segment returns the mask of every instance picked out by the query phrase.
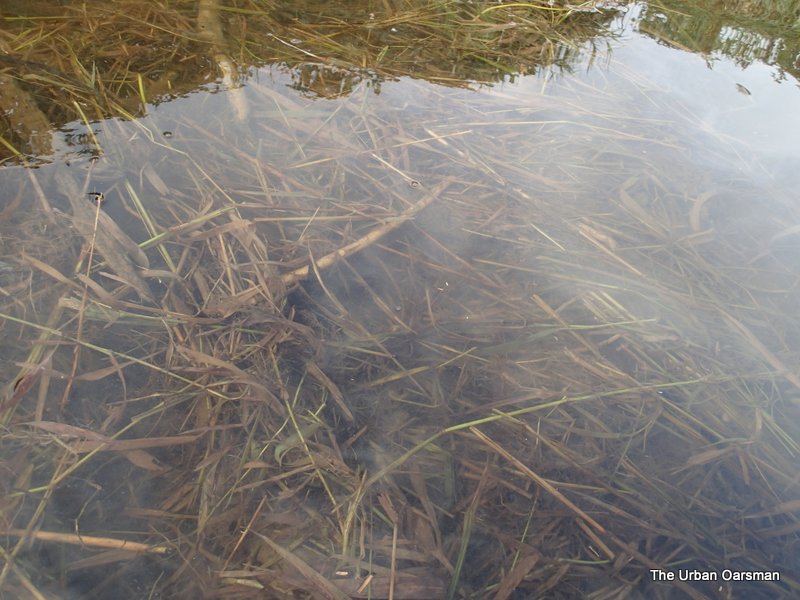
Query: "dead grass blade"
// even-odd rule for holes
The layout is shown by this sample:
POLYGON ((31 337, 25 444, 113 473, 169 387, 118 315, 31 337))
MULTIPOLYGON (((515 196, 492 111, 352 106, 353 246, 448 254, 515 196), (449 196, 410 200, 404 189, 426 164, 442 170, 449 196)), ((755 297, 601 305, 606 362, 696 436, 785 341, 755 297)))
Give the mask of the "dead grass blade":
POLYGON ((347 600, 348 596, 329 580, 324 577, 315 569, 309 565, 293 553, 264 535, 255 531, 250 532, 267 544, 272 551, 303 575, 309 583, 313 591, 319 597, 328 600, 347 600))

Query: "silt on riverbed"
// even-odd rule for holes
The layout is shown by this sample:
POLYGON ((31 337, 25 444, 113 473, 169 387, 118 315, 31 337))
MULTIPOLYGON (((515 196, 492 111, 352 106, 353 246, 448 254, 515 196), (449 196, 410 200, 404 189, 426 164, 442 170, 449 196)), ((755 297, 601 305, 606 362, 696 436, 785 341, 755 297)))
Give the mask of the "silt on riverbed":
MULTIPOLYGON (((659 46, 688 47, 683 10, 595 5, 459 2, 354 3, 344 11, 313 3, 240 2, 84 3, 81 7, 28 3, 4 14, 0 78, 6 97, 28 109, 4 131, 0 197, 0 315, 3 394, 0 398, 0 591, 9 597, 152 598, 636 598, 791 597, 800 587, 797 557, 800 326, 795 319, 800 277, 794 257, 797 208, 755 151, 738 143, 642 72, 591 69, 610 57, 611 29, 629 27, 635 15, 659 46)), ((719 24, 697 42, 707 48, 724 26, 719 24)), ((739 113, 752 99, 732 86, 739 113)))

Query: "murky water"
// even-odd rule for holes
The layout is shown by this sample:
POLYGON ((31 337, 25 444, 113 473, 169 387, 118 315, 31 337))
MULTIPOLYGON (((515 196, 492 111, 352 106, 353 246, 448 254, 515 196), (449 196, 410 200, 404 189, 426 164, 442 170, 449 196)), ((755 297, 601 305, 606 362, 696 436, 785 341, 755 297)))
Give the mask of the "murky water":
POLYGON ((9 597, 370 597, 374 598, 791 597, 799 588, 796 469, 800 431, 800 204, 797 35, 786 24, 798 11, 788 8, 629 5, 588 12, 584 5, 555 8, 549 38, 530 29, 541 7, 468 9, 456 3, 401 8, 363 4, 346 11, 190 1, 163 7, 98 7, 88 14, 25 6, 3 22, 12 43, 1 62, 5 122, 0 192, 2 368, 2 588, 9 597), (126 31, 115 44, 74 42, 67 21, 106 35, 126 31), (45 64, 49 34, 73 44, 45 64))

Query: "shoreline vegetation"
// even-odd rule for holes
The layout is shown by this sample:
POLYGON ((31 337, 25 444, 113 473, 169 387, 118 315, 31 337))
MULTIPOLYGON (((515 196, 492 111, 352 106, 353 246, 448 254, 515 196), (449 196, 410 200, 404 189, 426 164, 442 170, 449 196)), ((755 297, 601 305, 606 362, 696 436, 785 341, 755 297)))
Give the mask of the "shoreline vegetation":
MULTIPOLYGON (((344 8, 319 2, 214 1, 59 4, 11 1, 0 18, 0 104, 4 111, 0 179, 0 596, 47 598, 360 598, 414 600, 449 598, 713 598, 724 589, 753 598, 792 597, 800 590, 797 459, 800 454, 800 397, 796 202, 767 173, 758 156, 671 100, 667 84, 606 66, 625 7, 613 3, 355 2, 344 8), (542 93, 522 98, 512 83, 533 82, 542 93)), ((752 3, 640 5, 637 27, 659 43, 707 57, 734 48, 740 65, 768 59, 786 76, 797 76, 795 28, 795 7, 752 3)))

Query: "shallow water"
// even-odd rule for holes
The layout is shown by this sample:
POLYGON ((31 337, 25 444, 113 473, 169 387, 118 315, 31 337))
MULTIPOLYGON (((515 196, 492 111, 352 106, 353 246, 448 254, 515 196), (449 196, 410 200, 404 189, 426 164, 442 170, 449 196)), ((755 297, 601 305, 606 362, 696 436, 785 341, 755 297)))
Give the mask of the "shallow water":
MULTIPOLYGON (((287 29, 266 31, 248 3, 223 13, 227 45, 193 46, 194 3, 182 3, 169 18, 186 20, 169 63, 113 98, 113 117, 72 120, 68 101, 42 111, 57 129, 30 137, 26 157, 8 155, 0 173, 5 380, 3 466, 14 477, 3 512, 4 549, 18 557, 2 576, 9 595, 31 586, 62 597, 158 596, 275 597, 309 587, 278 559, 291 560, 244 529, 273 537, 308 564, 352 595, 371 571, 362 561, 375 561, 373 597, 388 597, 389 548, 401 547, 407 597, 493 597, 510 586, 508 597, 570 597, 624 590, 633 597, 790 597, 800 584, 796 530, 800 321, 800 205, 797 36, 784 15, 712 11, 701 5, 633 5, 590 15, 539 63, 527 59, 512 14, 489 29, 507 31, 514 52, 501 70, 467 52, 457 64, 436 63, 437 39, 420 34, 423 18, 383 24, 382 7, 354 6, 351 29, 330 36, 329 57, 309 32, 339 25, 342 16, 287 7, 276 17, 287 29), (115 250, 70 225, 70 203, 52 176, 63 165, 85 194, 104 193, 104 209, 147 254, 156 275, 146 279, 155 302, 95 271, 92 286, 73 272, 88 272, 80 247, 95 244, 99 257, 115 250), (26 528, 163 544, 168 557, 116 556, 87 544, 73 557, 63 540, 18 544, 13 530, 26 528), (387 236, 299 284, 285 275, 367 235, 433 194, 430 205, 387 236), (137 440, 136 450, 101 451, 63 473, 100 436, 137 440), (778 583, 722 581, 722 568, 781 574, 778 583), (242 81, 220 78, 226 52, 241 64, 242 81), (669 581, 681 568, 718 576, 718 581, 669 581), (27 393, 18 393, 27 363, 37 378, 27 393), (102 304, 123 312, 91 316, 102 304), (247 290, 258 290, 258 302, 241 299, 247 290), (514 584, 514 564, 529 565, 514 584)), ((18 82, 61 76, 28 57, 8 70, 18 82)), ((105 47, 95 58, 101 66, 137 50, 133 42, 118 55, 105 47)), ((27 141, 12 127, 5 144, 20 149, 27 141)), ((154 8, 139 19, 165 28, 154 8)))

